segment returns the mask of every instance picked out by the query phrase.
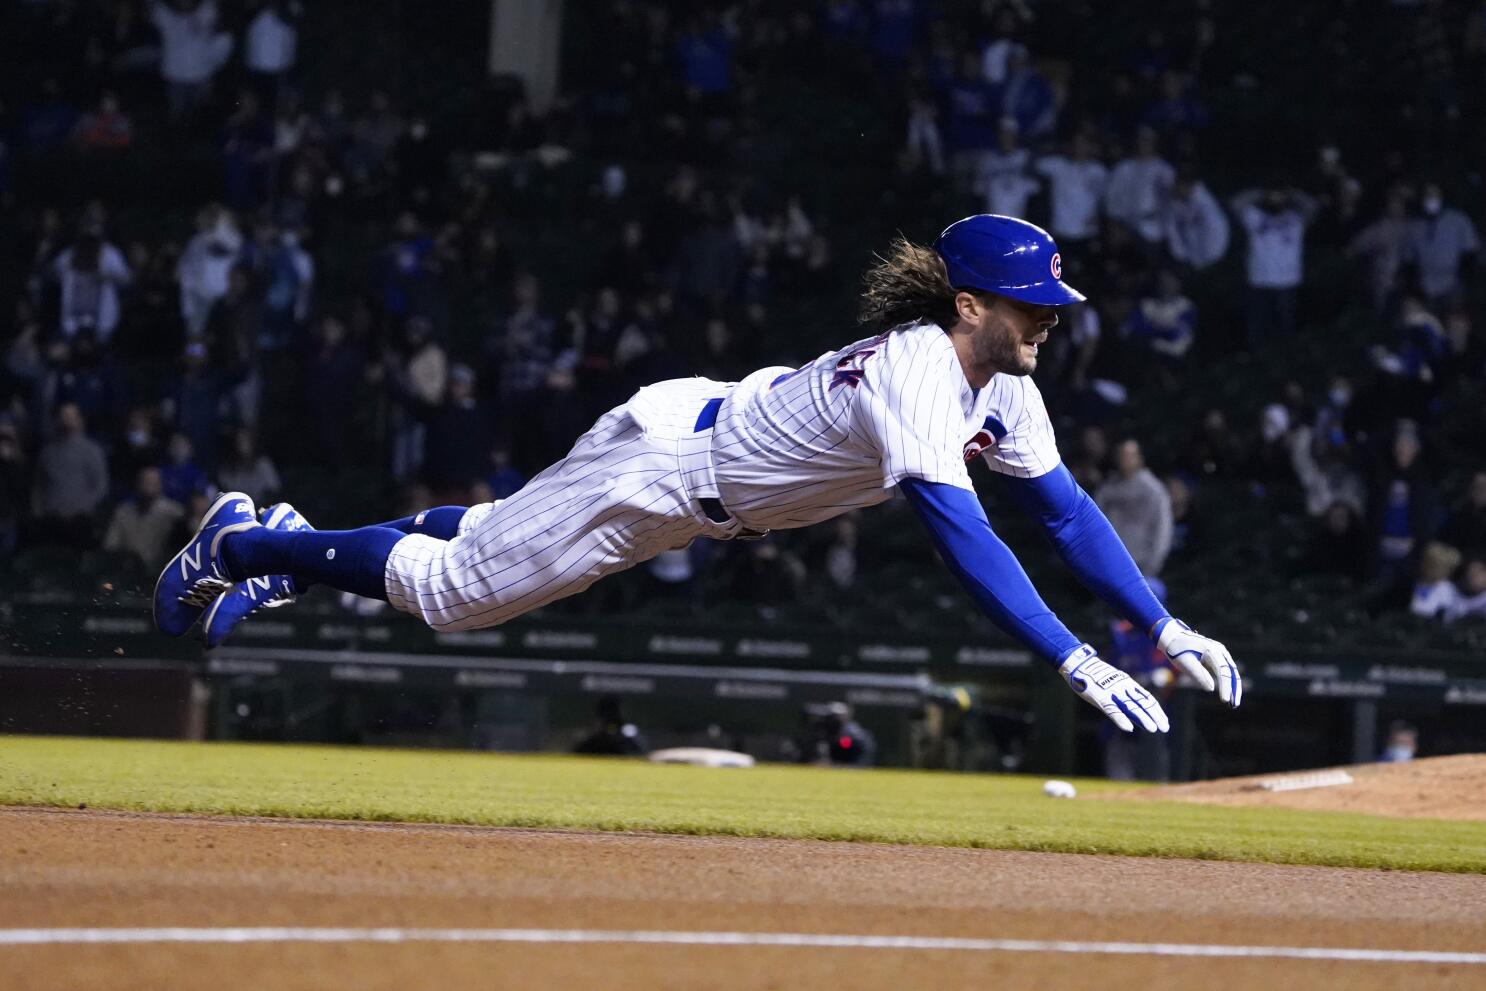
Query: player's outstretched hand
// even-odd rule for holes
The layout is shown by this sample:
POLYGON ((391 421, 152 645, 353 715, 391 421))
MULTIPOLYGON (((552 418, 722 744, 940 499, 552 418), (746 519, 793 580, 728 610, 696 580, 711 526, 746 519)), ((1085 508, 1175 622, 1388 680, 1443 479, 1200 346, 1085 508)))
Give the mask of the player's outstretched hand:
POLYGON ((1149 732, 1168 732, 1170 721, 1154 697, 1126 674, 1098 658, 1093 647, 1085 644, 1073 651, 1059 666, 1059 672, 1077 694, 1106 715, 1122 730, 1131 733, 1136 725, 1149 732))
POLYGON ((1177 619, 1167 618, 1157 625, 1156 632, 1157 645, 1172 663, 1195 680, 1205 690, 1215 690, 1221 700, 1236 709, 1240 704, 1242 696, 1242 678, 1227 648, 1220 642, 1197 633, 1177 619))

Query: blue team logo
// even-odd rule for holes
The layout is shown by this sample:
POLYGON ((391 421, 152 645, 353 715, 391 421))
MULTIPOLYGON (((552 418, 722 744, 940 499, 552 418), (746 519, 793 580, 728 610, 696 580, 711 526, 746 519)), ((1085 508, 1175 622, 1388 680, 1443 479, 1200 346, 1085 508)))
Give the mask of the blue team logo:
POLYGON ((1060 280, 1062 272, 1061 267, 1061 254, 1056 252, 1051 256, 1050 266, 1051 274, 1054 279, 1060 280))

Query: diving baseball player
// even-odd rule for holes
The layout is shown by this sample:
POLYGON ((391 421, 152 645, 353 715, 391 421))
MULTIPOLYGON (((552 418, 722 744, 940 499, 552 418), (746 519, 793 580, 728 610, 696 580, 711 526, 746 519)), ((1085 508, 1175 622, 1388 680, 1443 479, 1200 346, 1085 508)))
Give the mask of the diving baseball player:
POLYGON ((726 540, 808 525, 883 502, 898 488, 922 521, 944 560, 995 622, 1057 668, 1073 689, 1124 730, 1168 731, 1168 719, 1151 694, 1101 659, 1048 609, 1007 546, 994 534, 970 481, 966 463, 979 455, 1004 478, 1016 503, 1038 520, 1074 573, 1120 615, 1147 632, 1177 667, 1233 707, 1241 702, 1242 680, 1225 647, 1169 616, 1103 515, 1062 464, 1042 399, 1031 379, 1040 346, 1058 322, 1057 307, 1085 299, 1062 281, 1058 247, 1045 231, 1020 219, 978 214, 949 226, 930 250, 900 239, 866 274, 860 319, 881 332, 796 368, 766 367, 733 384, 692 377, 648 386, 598 420, 566 456, 505 501, 471 507, 440 507, 404 519, 348 531, 315 531, 287 503, 274 507, 261 524, 248 496, 226 493, 209 509, 197 533, 163 570, 154 593, 154 620, 163 632, 181 637, 203 616, 206 642, 215 647, 256 608, 283 604, 314 583, 382 600, 443 632, 491 627, 590 586, 597 580, 702 537, 726 540))

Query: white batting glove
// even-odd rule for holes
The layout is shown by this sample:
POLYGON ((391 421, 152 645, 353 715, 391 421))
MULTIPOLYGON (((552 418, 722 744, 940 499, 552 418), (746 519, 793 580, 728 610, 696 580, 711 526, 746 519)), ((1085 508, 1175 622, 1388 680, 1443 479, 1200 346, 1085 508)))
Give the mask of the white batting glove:
POLYGON ((1235 709, 1240 705, 1242 694, 1242 678, 1226 647, 1220 642, 1197 633, 1180 621, 1172 618, 1167 618, 1158 623, 1156 629, 1157 646, 1175 666, 1195 680, 1205 691, 1215 690, 1219 698, 1235 709))
POLYGON ((1092 646, 1084 644, 1072 652, 1059 666, 1059 672, 1078 695, 1102 712, 1122 730, 1132 732, 1136 724, 1148 732, 1168 732, 1170 723, 1166 715, 1154 697, 1125 673, 1101 660, 1092 646))

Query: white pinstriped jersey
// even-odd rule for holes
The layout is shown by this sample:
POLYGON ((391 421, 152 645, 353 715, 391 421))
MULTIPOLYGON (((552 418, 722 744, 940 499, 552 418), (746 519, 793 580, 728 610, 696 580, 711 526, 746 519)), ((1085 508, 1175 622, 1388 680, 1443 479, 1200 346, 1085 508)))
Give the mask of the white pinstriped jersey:
POLYGON ((1025 477, 1042 475, 1060 463, 1052 428, 1038 389, 1029 377, 997 374, 983 390, 971 389, 947 333, 935 324, 923 323, 900 328, 824 355, 799 369, 765 368, 747 377, 727 395, 714 430, 712 457, 722 501, 730 513, 748 527, 778 529, 805 526, 887 500, 893 487, 908 476, 972 489, 965 463, 980 454, 998 472, 1025 477))
POLYGON ((385 567, 388 602, 444 632, 491 627, 586 588, 598 579, 700 538, 732 539, 742 527, 796 528, 882 502, 901 479, 911 476, 971 488, 965 462, 982 454, 997 472, 1039 476, 1059 463, 1052 431, 1038 391, 1028 378, 998 375, 978 393, 968 385, 946 332, 934 325, 912 325, 825 355, 800 369, 769 368, 733 385, 700 378, 673 380, 648 387, 600 419, 563 458, 506 500, 469 508, 453 541, 412 533, 394 547, 385 567), (713 484, 732 519, 719 523, 704 511, 713 484), (705 422, 713 409, 718 416, 709 438, 705 422))

